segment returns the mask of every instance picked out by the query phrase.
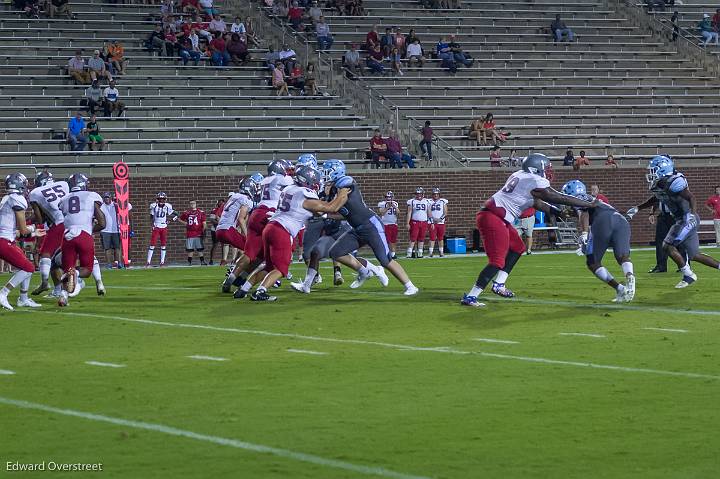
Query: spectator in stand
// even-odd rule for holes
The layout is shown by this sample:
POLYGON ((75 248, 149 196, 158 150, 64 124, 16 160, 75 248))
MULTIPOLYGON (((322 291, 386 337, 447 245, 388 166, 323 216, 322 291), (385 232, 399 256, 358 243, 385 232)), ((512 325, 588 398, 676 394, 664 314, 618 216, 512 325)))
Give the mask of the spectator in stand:
POLYGON ((486 145, 482 132, 483 132, 482 127, 483 122, 479 119, 475 118, 477 119, 472 120, 470 125, 468 129, 468 139, 476 141, 476 146, 481 146, 481 143, 484 147, 486 145))
POLYGON ((301 96, 305 94, 305 78, 303 74, 302 70, 298 63, 296 62, 290 72, 286 80, 289 86, 291 86, 300 92, 301 96))
POLYGON ((193 15, 193 16, 199 14, 201 10, 200 4, 199 4, 198 0, 182 0, 181 5, 181 9, 183 13, 193 15))
POLYGON ((672 36, 672 40, 674 43, 677 39, 679 35, 680 30, 679 21, 679 13, 678 11, 674 11, 671 17, 670 21, 673 31, 672 36))
POLYGON ((454 56, 449 44, 444 36, 440 38, 440 39, 436 46, 436 52, 438 57, 441 61, 441 68, 447 68, 449 72, 454 73, 458 70, 455 61, 454 56))
POLYGON ((343 58, 343 66, 346 71, 346 76, 351 79, 355 79, 355 75, 362 75, 362 67, 360 59, 360 55, 355 44, 351 44, 350 49, 346 51, 346 52, 343 58))
POLYGON ((533 234, 535 222, 535 209, 531 207, 521 212, 521 213, 519 218, 514 226, 517 231, 519 236, 522 238, 526 248, 526 255, 532 255, 533 238, 533 234))
POLYGON ((251 44, 256 47, 260 47, 260 41, 259 37, 255 34, 254 26, 250 17, 247 17, 244 23, 246 31, 246 41, 249 45, 251 44))
POLYGON ((413 64, 417 63, 420 69, 424 66, 425 57, 424 59, 422 48, 417 37, 407 46, 406 54, 408 61, 408 68, 412 68, 413 64))
POLYGON ((702 46, 706 47, 709 43, 709 42, 714 40, 714 45, 717 46, 718 44, 718 31, 715 30, 710 20, 710 16, 707 14, 703 14, 703 20, 700 21, 697 26, 702 36, 705 40, 702 46))
POLYGON ((303 17, 304 10, 298 6, 297 2, 292 2, 291 6, 288 11, 288 20, 292 27, 295 31, 299 31, 301 29, 303 17))
POLYGON ((195 29, 196 33, 201 37, 205 38, 205 39, 209 44, 213 39, 212 34, 208 31, 209 27, 209 23, 203 21, 200 15, 196 15, 194 20, 191 24, 191 28, 195 29))
POLYGON ((460 63, 469 68, 473 65, 473 60, 468 54, 464 53, 462 48, 460 44, 456 41, 456 35, 450 35, 449 47, 453 55, 453 58, 456 63, 460 63))
POLYGON ((608 204, 610 204, 610 203, 607 197, 603 194, 602 193, 598 185, 596 184, 592 184, 590 190, 590 192, 591 196, 595 197, 604 202, 608 204))
POLYGON ((572 42, 574 38, 574 34, 572 30, 568 28, 564 21, 561 20, 561 15, 557 14, 554 21, 551 24, 551 30, 554 36, 555 41, 558 42, 564 41, 562 37, 566 37, 567 41, 572 42))
POLYGON ((367 33, 364 48, 367 51, 372 51, 376 45, 380 45, 380 40, 377 31, 377 25, 373 25, 372 30, 367 33))
POLYGON ((720 8, 718 8, 713 16, 711 20, 711 23, 715 31, 720 31, 720 8))
POLYGON ((233 33, 244 34, 246 33, 246 29, 244 24, 242 21, 241 17, 237 16, 234 21, 230 28, 230 32, 233 33))
POLYGON ((427 160, 432 161, 432 150, 433 130, 431 127, 431 122, 426 120, 424 126, 421 130, 422 139, 419 144, 420 149, 424 156, 427 160))
POLYGON ((520 167, 523 159, 520 157, 518 157, 515 149, 514 149, 512 150, 511 150, 509 155, 507 161, 508 166, 513 167, 520 167))
POLYGON ((714 191, 714 195, 707 199, 705 206, 707 210, 713 214, 714 227, 716 238, 716 247, 720 247, 720 186, 716 186, 714 191))
POLYGON ((68 19, 74 18, 69 6, 69 0, 48 0, 45 5, 46 14, 49 18, 53 18, 57 15, 66 15, 68 19))
POLYGON ((289 12, 289 0, 279 0, 275 1, 272 9, 273 15, 279 18, 286 18, 289 12))
POLYGON ((112 111, 117 111, 117 117, 121 116, 125 109, 125 105, 119 99, 119 92, 116 87, 115 80, 109 82, 109 86, 104 89, 103 94, 103 108, 105 117, 111 117, 112 111))
POLYGON ((227 31, 227 25, 220 15, 215 15, 210 23, 208 28, 211 33, 217 33, 219 32, 223 34, 227 31))
POLYGON ((82 50, 77 50, 74 57, 71 57, 68 62, 68 75, 78 84, 89 84, 91 77, 89 72, 87 71, 87 67, 85 61, 82 57, 82 50))
POLYGON ((391 64, 393 71, 397 73, 398 75, 403 76, 404 74, 401 68, 401 55, 397 47, 393 47, 391 54, 391 64))
POLYGON ((408 45, 412 43, 417 40, 419 44, 421 42, 419 38, 416 34, 416 33, 415 29, 410 29, 408 34, 406 38, 406 44, 408 45))
POLYGON ((573 151, 571 148, 568 148, 566 152, 565 156, 563 160, 563 166, 573 166, 575 162, 573 151))
POLYGON ((273 70, 272 75, 272 85, 277 91, 277 97, 284 93, 289 96, 288 86, 285 80, 284 67, 283 62, 277 61, 273 70))
POLYGON ((86 135, 86 126, 81 111, 77 111, 75 117, 69 120, 67 128, 67 141, 73 151, 83 151, 87 143, 88 139, 86 135))
POLYGON ((28 18, 39 18, 40 8, 39 0, 13 0, 13 5, 17 10, 21 10, 25 13, 28 18))
MULTIPOLYGON (((378 170, 382 161, 386 169, 389 160, 386 142, 381 136, 380 130, 376 129, 373 136, 370 141, 370 147, 371 159, 378 170)), ((379 48, 379 45, 375 47, 379 48)))
POLYGON ((229 41, 227 42, 226 47, 227 52, 230 56, 230 59, 234 65, 239 66, 249 60, 248 53, 248 48, 246 43, 244 40, 244 36, 237 33, 232 33, 229 41))
POLYGON ((87 103, 87 108, 90 114, 94 115, 96 110, 101 106, 102 102, 102 91, 99 86, 98 80, 94 80, 91 84, 85 91, 85 99, 87 103))
POLYGON ((179 50, 178 39, 175 33, 171 29, 170 27, 165 27, 164 36, 164 45, 165 55, 169 57, 174 57, 176 48, 179 55, 179 50))
POLYGON ((382 63, 383 59, 383 55, 379 44, 376 44, 373 48, 368 54, 366 61, 367 67, 374 73, 384 74, 384 67, 382 63))
POLYGON ((220 14, 219 9, 215 8, 213 0, 199 0, 199 3, 203 10, 206 15, 212 18, 214 16, 220 14))
POLYGON ((500 146, 495 145, 492 149, 489 155, 490 167, 499 167, 503 166, 502 163, 502 155, 500 152, 500 146))
POLYGON ((93 55, 88 61, 87 64, 91 77, 93 81, 98 80, 101 78, 105 78, 112 81, 112 76, 106 67, 105 62, 100 56, 100 50, 94 50, 93 55))
POLYGON ((268 69, 272 72, 275 68, 275 64, 280 60, 280 53, 275 51, 273 47, 269 47, 267 52, 265 56, 265 64, 268 69))
POLYGON ((89 150, 93 151, 96 144, 98 147, 98 151, 103 151, 105 144, 104 138, 100 134, 99 127, 97 123, 96 115, 92 114, 89 122, 86 127, 89 144, 89 150))
POLYGON ((297 56, 295 51, 287 45, 283 45, 283 49, 279 53, 279 57, 280 61, 282 61, 286 68, 286 72, 290 73, 289 72, 294 66, 297 60, 297 56))
POLYGON ((406 37, 401 32, 400 28, 396 27, 394 33, 395 42, 394 45, 398 50, 402 57, 404 58, 406 53, 406 37))
POLYGON ((334 40, 330 33, 330 29, 329 25, 325 21, 324 16, 321 16, 319 21, 316 25, 316 32, 318 44, 318 50, 323 51, 331 48, 334 40))
POLYGON ((108 60, 112 64, 116 74, 125 75, 128 62, 124 57, 124 48, 122 44, 116 39, 108 48, 108 60))
POLYGON ((227 66, 230 61, 230 56, 226 48, 226 43, 221 33, 217 33, 215 38, 211 41, 209 46, 211 54, 212 61, 214 65, 219 67, 223 67, 227 66))
POLYGON ((392 32, 392 28, 386 28, 385 33, 380 39, 380 45, 382 49, 383 55, 386 60, 389 60, 391 51, 395 43, 395 38, 392 32))
POLYGON ((384 140, 386 145, 387 152, 386 156, 390 163, 391 168, 403 168, 403 162, 405 162, 409 168, 415 168, 414 159, 412 156, 404 152, 401 144, 397 136, 397 132, 395 130, 391 130, 389 137, 384 140))
POLYGON ((607 159, 606 160, 605 165, 610 167, 613 168, 618 168, 618 165, 613 156, 614 155, 608 155, 607 159))
POLYGON ((576 158, 573 164, 573 170, 575 171, 579 171, 582 167, 586 166, 590 166, 590 161, 585 155, 585 151, 581 149, 580 153, 580 157, 576 158))
POLYGON ((194 65, 197 66, 201 56, 199 49, 199 39, 193 29, 191 35, 181 37, 178 43, 179 56, 185 66, 191 58, 194 62, 194 65))
POLYGON ((313 1, 310 8, 309 7, 308 14, 309 18, 314 28, 319 21, 322 16, 322 9, 318 5, 317 1, 313 1))
POLYGON ((505 136, 501 133, 498 130, 492 113, 487 113, 482 123, 482 128, 481 132, 482 140, 483 145, 486 145, 488 137, 489 137, 492 143, 497 146, 498 143, 503 143, 505 140, 505 136))
POLYGON ((175 11, 175 6, 173 0, 163 0, 163 1, 160 7, 160 11, 162 22, 165 23, 170 19, 170 17, 174 15, 175 11))
POLYGON ((160 55, 165 55, 165 36, 161 25, 157 25, 152 33, 151 32, 146 43, 146 48, 150 51, 157 51, 160 55))
POLYGON ((316 83, 317 76, 315 64, 311 62, 306 65, 305 78, 305 95, 318 96, 320 95, 320 93, 316 83))

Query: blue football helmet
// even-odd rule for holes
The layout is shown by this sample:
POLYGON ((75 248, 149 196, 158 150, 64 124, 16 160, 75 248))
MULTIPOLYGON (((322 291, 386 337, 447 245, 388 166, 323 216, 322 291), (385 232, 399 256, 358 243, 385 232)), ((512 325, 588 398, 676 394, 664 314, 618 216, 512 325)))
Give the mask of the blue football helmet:
POLYGON ((571 180, 566 183, 562 188, 562 193, 568 195, 577 197, 578 196, 587 194, 587 190, 585 184, 578 180, 571 180))
POLYGON ((532 153, 522 160, 522 170, 545 178, 545 171, 548 166, 550 166, 550 161, 548 157, 543 154, 539 153, 532 153))
POLYGON ((304 153, 297 158, 297 162, 296 166, 298 169, 302 166, 309 166, 314 169, 318 170, 318 164, 317 159, 315 154, 311 153, 304 153))
POLYGON ((291 175, 293 171, 293 166, 289 161, 284 159, 270 161, 268 168, 268 175, 278 174, 285 175, 291 175))
POLYGON ((21 173, 13 173, 5 177, 5 183, 6 189, 8 193, 12 193, 23 194, 26 190, 28 185, 28 181, 25 175, 21 173))
POLYGON ((255 173, 254 173, 248 178, 250 178, 255 182, 259 184, 264 178, 264 177, 261 173, 257 172, 255 173))
MULTIPOLYGON (((81 173, 75 173, 70 176, 67 181, 71 192, 80 191, 87 191, 89 183, 89 179, 85 174, 81 173)), ((164 193, 159 193, 158 196, 159 198, 161 194, 164 195, 164 193)))
POLYGON ((333 182, 345 176, 346 172, 345 164, 340 160, 335 159, 331 159, 323 163, 323 170, 325 181, 333 182))
POLYGON ((658 180, 663 177, 672 175, 675 170, 673 161, 669 155, 658 155, 651 159, 647 168, 648 172, 646 176, 647 181, 652 185, 658 180))
POLYGON ((316 169, 309 166, 300 166, 296 172, 294 180, 297 185, 318 191, 320 187, 322 178, 322 173, 316 169))

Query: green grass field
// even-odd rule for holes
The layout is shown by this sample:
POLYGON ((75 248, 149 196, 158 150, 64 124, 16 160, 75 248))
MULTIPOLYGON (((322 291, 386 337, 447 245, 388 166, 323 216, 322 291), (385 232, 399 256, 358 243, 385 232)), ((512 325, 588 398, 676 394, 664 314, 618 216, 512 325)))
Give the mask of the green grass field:
MULTIPOLYGON (((220 294, 221 268, 175 268, 105 273, 108 296, 97 298, 92 284, 62 312, 47 299, 41 312, 0 313, 0 369, 16 374, 0 374, 0 477, 45 477, 48 473, 6 473, 6 463, 103 463, 102 477, 135 478, 417 478, 716 478, 720 469, 720 357, 717 352, 720 341, 720 273, 698 265, 699 282, 685 290, 673 290, 679 274, 649 275, 651 252, 634 253, 639 291, 633 304, 618 306, 609 303, 614 293, 594 278, 575 254, 523 257, 510 280, 518 299, 487 297, 486 309, 461 308, 457 301, 475 278, 485 258, 428 259, 403 262, 422 294, 408 299, 394 279, 384 291, 374 279, 358 291, 330 286, 330 269, 324 265, 325 282, 307 297, 282 286, 277 304, 239 301, 220 294), (91 361, 124 365, 117 368, 88 365, 91 361), (222 360, 193 359, 188 356, 207 356, 222 360)), ((88 473, 55 473, 59 477, 82 477, 88 473)), ((606 261, 616 276, 620 268, 606 261)))

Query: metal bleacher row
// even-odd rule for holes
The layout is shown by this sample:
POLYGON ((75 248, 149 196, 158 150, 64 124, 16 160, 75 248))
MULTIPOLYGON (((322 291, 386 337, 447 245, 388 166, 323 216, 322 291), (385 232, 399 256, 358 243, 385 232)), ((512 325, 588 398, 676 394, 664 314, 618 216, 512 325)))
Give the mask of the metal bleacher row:
MULTIPOLYGON (((405 67, 403 76, 388 71, 385 75, 371 74, 367 68, 359 79, 380 96, 389 107, 399 109, 400 123, 410 119, 416 128, 429 119, 436 134, 471 165, 487 165, 490 146, 480 146, 466 138, 470 121, 492 112, 499 127, 513 133, 502 149, 516 149, 518 155, 538 150, 560 160, 568 147, 586 151, 588 158, 600 160, 611 154, 623 164, 635 164, 657 153, 667 153, 687 162, 706 164, 720 159, 720 107, 717 102, 719 79, 662 36, 650 33, 618 8, 618 0, 591 0, 580 2, 557 0, 463 0, 461 9, 423 9, 417 0, 365 0, 366 16, 339 16, 336 10, 324 10, 335 44, 320 56, 338 66, 350 44, 363 45, 366 33, 376 26, 379 36, 389 27, 398 27, 406 36, 412 28, 421 41, 427 62, 422 69, 405 67), (469 69, 459 65, 456 74, 449 74, 437 58, 429 58, 441 36, 453 35, 475 62, 469 69), (576 34, 576 42, 555 42, 548 28, 557 13, 576 34)), ((714 13, 716 6, 684 3, 681 11, 714 13)), ((314 45, 314 34, 301 32, 297 35, 314 45)), ((267 9, 267 16, 284 23, 267 9)))

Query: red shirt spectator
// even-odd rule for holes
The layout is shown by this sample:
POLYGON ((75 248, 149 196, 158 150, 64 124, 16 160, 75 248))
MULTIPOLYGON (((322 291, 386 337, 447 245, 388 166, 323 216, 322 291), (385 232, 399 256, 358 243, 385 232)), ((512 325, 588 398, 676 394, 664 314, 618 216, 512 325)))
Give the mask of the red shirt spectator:
POLYGON ((210 42, 210 46, 213 51, 224 52, 226 49, 226 45, 225 40, 221 37, 223 36, 218 36, 218 37, 214 39, 210 42))
POLYGON ((378 135, 372 137, 370 141, 370 148, 373 153, 377 153, 384 154, 387 150, 387 146, 385 140, 378 135))
POLYGON ((207 22, 194 22, 191 24, 191 28, 193 28, 198 32, 202 30, 206 32, 209 27, 209 23, 207 22))
POLYGON ((596 198, 604 202, 605 203, 609 204, 609 199, 603 194, 601 193, 597 195, 596 198))
POLYGON ((370 50, 375 45, 379 44, 379 38, 377 32, 375 30, 369 31, 366 36, 366 47, 370 50))
POLYGON ((490 163, 491 167, 498 167, 502 166, 502 156, 499 150, 499 147, 494 147, 489 156, 490 163))
POLYGON ((421 133, 424 141, 428 142, 432 142, 433 136, 433 130, 430 126, 426 126, 422 128, 421 133))
POLYGON ((302 19, 303 14, 303 10, 297 6, 293 6, 289 9, 288 13, 288 17, 291 21, 294 20, 298 22, 299 23, 302 19))
POLYGON ((617 168, 619 166, 618 165, 613 156, 614 155, 608 155, 607 159, 606 160, 605 165, 613 168, 617 168))
MULTIPOLYGON (((181 214, 179 218, 182 221, 186 223, 186 238, 191 238, 202 237, 206 219, 206 215, 204 211, 196 208, 185 211, 181 214)), ((220 214, 222 214, 221 210, 220 214)))
POLYGON ((706 206, 713 211, 713 220, 720 220, 720 187, 716 187, 715 191, 715 195, 711 196, 706 202, 706 206))
POLYGON ((184 9, 184 7, 189 6, 193 7, 194 8, 199 11, 200 9, 199 1, 197 0, 182 0, 181 4, 181 8, 184 9))
POLYGON ((383 140, 386 146, 389 153, 402 153, 402 148, 401 144, 397 138, 389 137, 383 140))

